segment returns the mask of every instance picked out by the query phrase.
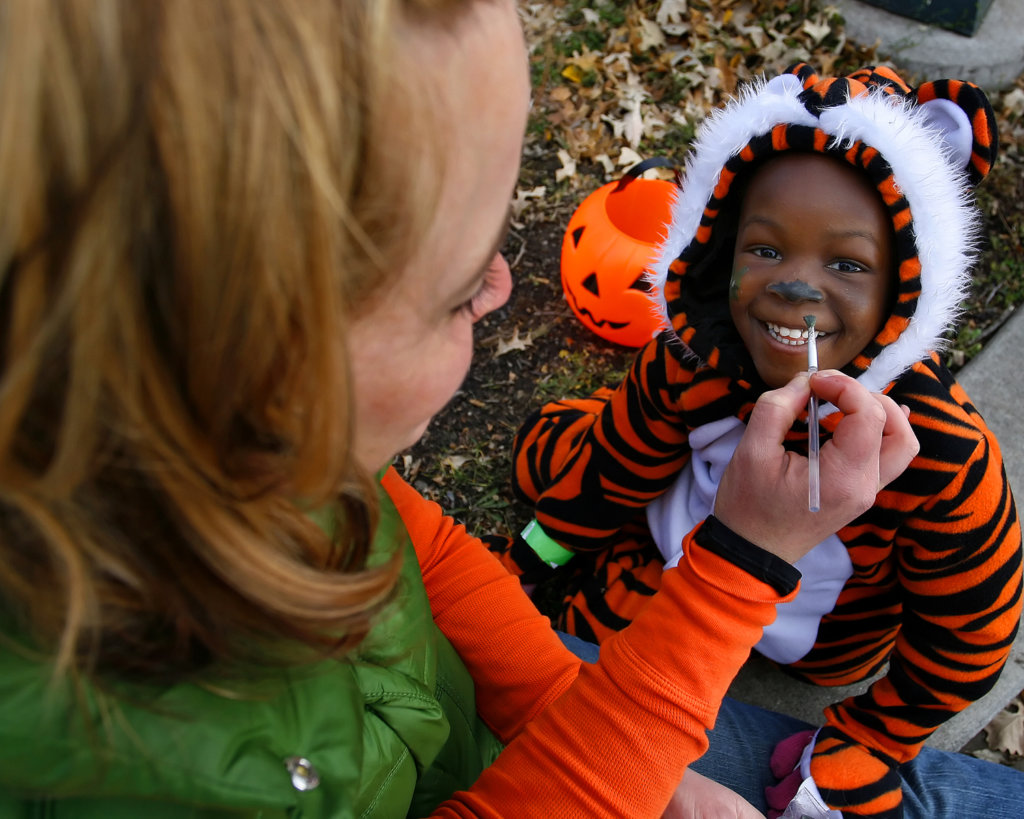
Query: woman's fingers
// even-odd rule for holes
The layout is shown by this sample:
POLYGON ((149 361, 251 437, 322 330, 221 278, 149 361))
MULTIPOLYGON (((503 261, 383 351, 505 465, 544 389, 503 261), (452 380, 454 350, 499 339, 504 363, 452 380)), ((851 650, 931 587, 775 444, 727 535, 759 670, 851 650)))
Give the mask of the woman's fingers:
POLYGON ((887 396, 870 392, 853 379, 834 370, 818 372, 811 379, 811 386, 820 399, 831 402, 844 414, 831 438, 832 447, 823 447, 822 460, 836 470, 832 488, 842 492, 842 486, 858 486, 858 477, 875 476, 875 485, 866 484, 872 505, 878 491, 904 471, 918 451, 919 445, 905 411, 887 396))
POLYGON ((751 414, 746 430, 721 481, 715 504, 715 516, 741 536, 793 563, 816 544, 871 507, 879 489, 903 472, 919 449, 905 412, 888 397, 872 393, 853 379, 836 371, 821 371, 810 378, 801 374, 783 387, 762 394, 751 414), (811 388, 819 398, 835 405, 843 414, 830 440, 821 448, 820 512, 809 512, 807 503, 808 459, 786 450, 782 444, 788 431, 806 407, 811 388))

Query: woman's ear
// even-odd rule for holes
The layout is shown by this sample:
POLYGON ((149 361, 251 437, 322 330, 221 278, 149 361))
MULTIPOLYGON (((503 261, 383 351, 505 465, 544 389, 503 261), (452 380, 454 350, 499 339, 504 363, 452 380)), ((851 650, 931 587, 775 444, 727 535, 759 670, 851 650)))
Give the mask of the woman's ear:
POLYGON ((920 106, 933 126, 942 133, 956 161, 967 170, 972 185, 977 185, 990 171, 998 151, 997 127, 994 112, 984 92, 973 83, 953 80, 941 80, 921 84, 914 92, 920 106))

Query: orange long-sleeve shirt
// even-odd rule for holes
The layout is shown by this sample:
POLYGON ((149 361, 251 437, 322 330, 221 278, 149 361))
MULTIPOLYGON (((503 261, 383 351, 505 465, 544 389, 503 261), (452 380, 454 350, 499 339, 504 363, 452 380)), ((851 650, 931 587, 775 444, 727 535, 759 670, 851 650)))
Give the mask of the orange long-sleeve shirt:
POLYGON ((457 793, 436 810, 436 817, 583 817, 660 816, 687 766, 707 749, 706 731, 712 726, 726 689, 783 598, 774 588, 699 545, 691 532, 680 567, 666 572, 660 592, 630 627, 603 644, 600 663, 586 666, 564 648, 545 617, 538 613, 520 587, 481 543, 414 490, 392 468, 382 480, 415 545, 435 621, 460 655, 476 683, 478 712, 508 747, 468 791, 457 793))

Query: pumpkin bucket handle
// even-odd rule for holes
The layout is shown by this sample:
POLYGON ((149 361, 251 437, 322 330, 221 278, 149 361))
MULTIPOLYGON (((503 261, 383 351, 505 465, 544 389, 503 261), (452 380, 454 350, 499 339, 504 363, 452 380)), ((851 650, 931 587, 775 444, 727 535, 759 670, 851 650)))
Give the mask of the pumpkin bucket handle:
MULTIPOLYGON (((648 170, 655 167, 663 167, 676 168, 676 164, 670 159, 666 157, 650 157, 633 166, 625 172, 612 193, 617 193, 624 189, 628 184, 648 170)), ((676 180, 678 185, 678 173, 678 168, 676 171, 676 180)))

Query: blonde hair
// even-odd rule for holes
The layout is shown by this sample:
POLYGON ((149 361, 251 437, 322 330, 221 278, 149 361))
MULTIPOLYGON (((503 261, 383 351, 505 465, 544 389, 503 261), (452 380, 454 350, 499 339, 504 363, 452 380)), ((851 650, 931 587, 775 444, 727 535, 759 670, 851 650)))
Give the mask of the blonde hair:
POLYGON ((284 656, 284 645, 346 653, 362 640, 396 584, 398 558, 367 565, 376 514, 374 485, 354 464, 344 318, 390 281, 425 229, 432 181, 423 160, 394 133, 395 109, 403 106, 402 79, 389 73, 403 22, 440 23, 459 0, 145 0, 13 0, 0 8, 0 180, 5 214, 0 231, 0 608, 33 642, 55 655, 56 668, 177 679, 208 668, 284 656), (336 530, 330 538, 304 512, 333 502, 336 530))

